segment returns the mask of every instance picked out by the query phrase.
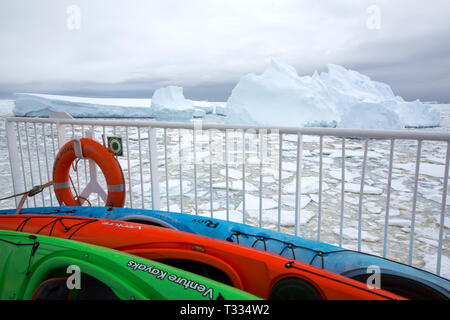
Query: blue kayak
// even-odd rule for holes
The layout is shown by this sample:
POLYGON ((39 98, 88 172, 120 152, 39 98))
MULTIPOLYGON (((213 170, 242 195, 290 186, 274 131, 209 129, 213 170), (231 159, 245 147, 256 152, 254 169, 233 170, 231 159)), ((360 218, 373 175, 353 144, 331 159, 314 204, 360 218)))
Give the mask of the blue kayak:
MULTIPOLYGON (((240 223, 182 213, 141 209, 102 207, 45 207, 37 208, 23 209, 21 213, 34 214, 53 214, 100 218, 149 224, 173 229, 241 244, 284 256, 296 260, 366 283, 373 274, 374 266, 380 271, 380 284, 381 288, 411 299, 450 299, 450 281, 444 278, 420 269, 380 257, 339 247, 316 241, 240 223)), ((0 210, 0 214, 13 214, 15 210, 0 210)))

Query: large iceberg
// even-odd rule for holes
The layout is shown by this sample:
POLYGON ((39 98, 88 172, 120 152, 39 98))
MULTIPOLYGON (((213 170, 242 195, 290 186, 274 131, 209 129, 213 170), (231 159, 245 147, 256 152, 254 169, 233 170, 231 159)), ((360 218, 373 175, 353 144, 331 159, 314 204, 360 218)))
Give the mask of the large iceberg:
POLYGON ((155 118, 159 120, 176 121, 188 121, 194 118, 202 117, 215 112, 215 105, 220 105, 225 104, 220 102, 198 101, 193 101, 185 99, 182 93, 182 88, 174 87, 169 87, 156 90, 152 99, 134 99, 112 98, 92 98, 42 94, 26 93, 16 93, 15 98, 13 112, 14 116, 33 117, 48 117, 57 112, 65 112, 76 118, 155 118))
POLYGON ((290 126, 299 126, 311 123, 321 123, 331 124, 339 119, 339 111, 328 95, 327 88, 320 82, 310 77, 299 77, 294 68, 288 65, 277 62, 273 60, 271 65, 262 75, 249 74, 243 77, 233 90, 227 102, 228 114, 228 122, 235 124, 248 124, 290 126))
POLYGON ((369 129, 383 129, 400 130, 404 128, 403 123, 397 113, 382 105, 374 103, 362 102, 360 103, 356 103, 345 109, 342 114, 341 120, 337 126, 341 128, 351 128, 356 129, 360 128, 369 129))
POLYGON ((419 127, 435 127, 440 126, 440 112, 435 108, 429 104, 422 103, 418 100, 410 102, 403 101, 402 97, 396 97, 396 100, 389 100, 382 102, 382 106, 383 105, 394 110, 398 114, 400 118, 403 122, 405 126, 410 128, 419 127))
POLYGON ((65 112, 76 118, 106 118, 110 117, 115 118, 134 117, 138 118, 147 117, 151 117, 150 107, 151 99, 122 99, 90 98, 53 95, 42 94, 15 93, 15 105, 13 112, 15 116, 32 117, 48 117, 57 112, 65 112))
POLYGON ((333 64, 328 65, 328 72, 315 73, 311 76, 299 76, 294 68, 286 64, 273 60, 271 64, 261 75, 249 74, 243 77, 233 90, 227 102, 229 115, 228 122, 239 124, 247 123, 262 125, 287 126, 336 126, 342 128, 401 129, 408 127, 431 127, 440 125, 440 113, 430 105, 424 104, 419 101, 408 102, 395 95, 389 85, 373 80, 358 72, 333 64))

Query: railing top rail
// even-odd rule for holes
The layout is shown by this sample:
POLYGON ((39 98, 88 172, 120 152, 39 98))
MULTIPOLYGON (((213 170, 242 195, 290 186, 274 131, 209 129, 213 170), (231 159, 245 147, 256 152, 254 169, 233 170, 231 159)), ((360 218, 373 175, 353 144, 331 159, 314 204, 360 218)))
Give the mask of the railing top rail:
MULTIPOLYGON (((350 137, 354 137, 374 139, 392 139, 446 141, 450 142, 450 132, 426 131, 396 130, 360 129, 329 128, 321 127, 286 127, 268 126, 246 125, 236 125, 207 123, 201 122, 201 130, 233 130, 256 131, 264 130, 269 133, 294 134, 299 134, 323 136, 350 137)), ((151 127, 154 128, 180 129, 198 129, 199 127, 193 122, 188 123, 184 122, 161 122, 153 120, 123 120, 97 119, 69 119, 47 118, 17 117, 7 117, 6 122, 20 122, 43 123, 78 125, 78 124, 101 126, 151 127)))

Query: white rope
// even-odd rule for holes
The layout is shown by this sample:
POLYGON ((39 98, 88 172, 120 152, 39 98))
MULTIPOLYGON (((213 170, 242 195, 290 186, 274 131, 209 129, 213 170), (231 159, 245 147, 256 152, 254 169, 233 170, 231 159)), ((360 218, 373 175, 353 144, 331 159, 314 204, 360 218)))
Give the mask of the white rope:
POLYGON ((74 144, 74 152, 75 154, 78 159, 84 159, 84 156, 83 156, 81 143, 79 139, 75 139, 73 140, 74 144))

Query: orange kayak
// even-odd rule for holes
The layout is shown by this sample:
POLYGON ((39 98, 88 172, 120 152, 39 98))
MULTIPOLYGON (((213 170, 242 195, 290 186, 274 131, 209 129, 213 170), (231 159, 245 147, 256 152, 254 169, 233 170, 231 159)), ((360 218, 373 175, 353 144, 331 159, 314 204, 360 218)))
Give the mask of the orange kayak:
POLYGON ((0 215, 0 229, 27 232, 75 240, 110 248, 167 264, 217 280, 265 299, 294 299, 375 300, 405 299, 397 295, 322 269, 261 250, 229 242, 180 231, 149 225, 94 218, 48 215, 0 215))

